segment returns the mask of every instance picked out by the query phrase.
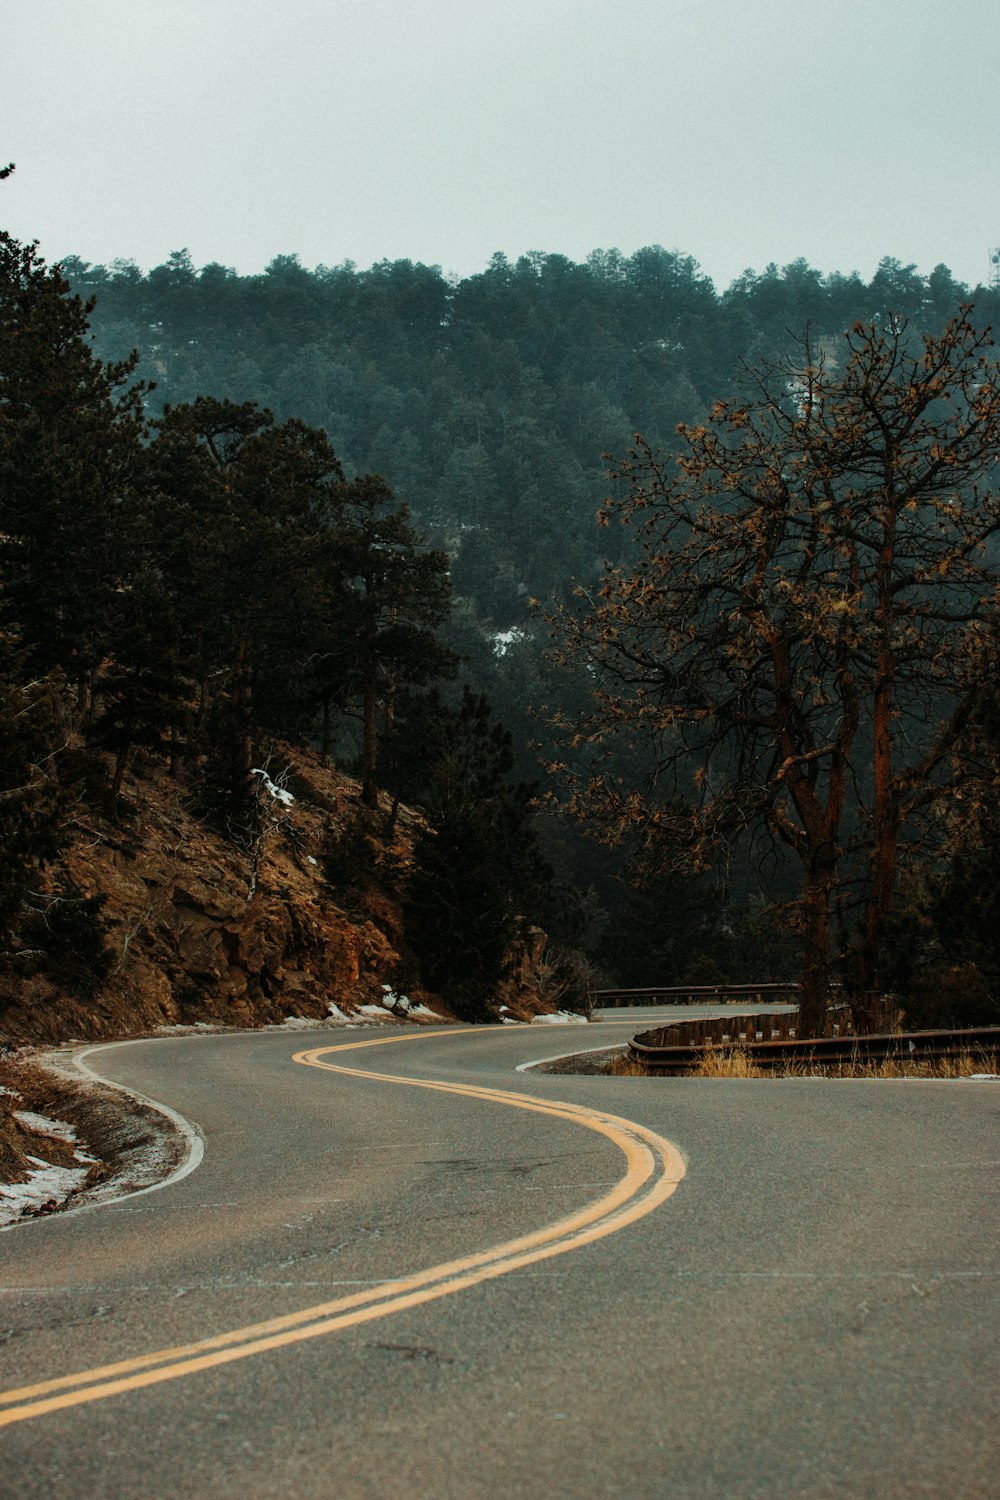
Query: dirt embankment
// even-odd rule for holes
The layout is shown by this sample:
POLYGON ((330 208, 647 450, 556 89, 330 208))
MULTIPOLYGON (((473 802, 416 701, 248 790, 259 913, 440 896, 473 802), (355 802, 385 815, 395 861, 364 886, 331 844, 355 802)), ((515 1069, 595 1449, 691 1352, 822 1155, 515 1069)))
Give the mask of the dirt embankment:
POLYGON ((0 1122, 0 1227, 73 1205, 82 1197, 110 1199, 163 1180, 184 1160, 191 1143, 160 1111, 114 1088, 73 1076, 53 1058, 43 1067, 31 1062, 0 1063, 0 1085, 3 1107, 0 1122))
MULTIPOLYGON (((40 877, 56 898, 69 886, 81 901, 97 898, 104 953, 99 983, 58 982, 50 965, 0 975, 0 1184, 24 1184, 30 1177, 61 1184, 63 1202, 101 1185, 110 1173, 138 1182, 150 1158, 162 1177, 183 1145, 157 1113, 31 1061, 38 1048, 154 1035, 164 1027, 207 1025, 253 1028, 299 1018, 347 1020, 367 1006, 385 1011, 404 987, 423 1021, 454 1019, 445 1003, 405 979, 403 917, 398 897, 409 866, 418 814, 400 807, 394 820, 362 807, 357 782, 334 771, 313 752, 297 749, 275 754, 257 780, 260 819, 253 837, 224 837, 194 811, 184 788, 157 765, 127 780, 116 806, 108 808, 106 792, 80 801, 72 841, 57 866, 40 877)), ((499 997, 505 1018, 526 1019, 558 1002, 543 998, 545 935, 532 928, 499 997)), ((44 1211, 51 1205, 41 1200, 26 1211, 44 1211)))
POLYGON ((98 816, 85 804, 61 863, 81 896, 102 899, 100 918, 111 969, 89 995, 40 974, 18 978, 8 989, 0 1030, 8 1044, 54 1043, 146 1034, 164 1025, 210 1022, 247 1027, 279 1022, 291 1015, 321 1018, 332 1001, 346 1012, 379 997, 397 977, 402 936, 401 912, 378 868, 406 868, 414 816, 403 809, 391 845, 381 843, 382 814, 369 814, 360 806, 357 783, 333 771, 311 752, 297 750, 274 762, 260 782, 261 831, 240 841, 224 838, 191 810, 181 787, 162 772, 129 782, 113 819, 98 816), (367 855, 367 868, 353 868, 343 854, 346 841, 367 855))
MULTIPOLYGON (((81 801, 71 844, 45 877, 54 893, 69 880, 81 899, 98 897, 107 973, 96 985, 60 983, 45 971, 4 973, 0 1030, 0 1183, 52 1182, 62 1195, 91 1190, 112 1172, 134 1177, 140 1160, 156 1159, 161 1176, 181 1147, 160 1116, 117 1095, 32 1065, 32 1050, 40 1046, 151 1035, 166 1026, 205 1024, 256 1028, 292 1017, 324 1019, 334 1004, 345 1016, 381 999, 398 978, 403 918, 391 888, 409 859, 415 815, 402 808, 391 844, 381 839, 386 817, 361 808, 357 785, 306 750, 275 757, 259 781, 260 826, 253 838, 224 838, 193 811, 182 786, 158 768, 129 780, 116 808, 102 812, 100 797, 81 801)), ((448 1014, 433 996, 417 998, 448 1014)), ((42 1198, 27 1212, 45 1211, 42 1198)))

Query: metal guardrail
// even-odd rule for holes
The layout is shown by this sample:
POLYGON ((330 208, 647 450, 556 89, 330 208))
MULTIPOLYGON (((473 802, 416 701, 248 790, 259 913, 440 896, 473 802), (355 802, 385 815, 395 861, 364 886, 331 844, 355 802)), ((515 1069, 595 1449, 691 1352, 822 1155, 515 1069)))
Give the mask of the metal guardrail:
POLYGON ((590 993, 595 1007, 602 1008, 643 1005, 703 1003, 738 1003, 757 1000, 779 1001, 783 996, 793 1003, 798 1003, 800 988, 797 980, 740 984, 662 986, 639 988, 613 988, 596 990, 590 993))
POLYGON ((628 1045, 628 1053, 655 1074, 680 1074, 692 1066, 699 1051, 707 1045, 741 1047, 758 1068, 773 1068, 790 1061, 828 1063, 893 1059, 944 1058, 979 1048, 987 1054, 1000 1052, 1000 1026, 962 1030, 939 1030, 894 1034, 849 1034, 820 1038, 789 1038, 788 1017, 762 1016, 733 1018, 732 1024, 732 1034, 704 1035, 681 1041, 677 1033, 690 1030, 696 1023, 674 1023, 635 1035, 628 1045), (766 1030, 782 1031, 787 1035, 765 1035, 766 1030))

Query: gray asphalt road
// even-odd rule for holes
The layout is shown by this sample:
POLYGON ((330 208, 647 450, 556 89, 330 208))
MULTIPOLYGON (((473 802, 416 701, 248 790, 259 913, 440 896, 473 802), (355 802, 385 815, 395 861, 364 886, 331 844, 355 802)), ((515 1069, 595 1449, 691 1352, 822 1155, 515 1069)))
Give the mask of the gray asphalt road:
POLYGON ((321 1031, 182 1038, 111 1048, 90 1059, 105 1075, 162 1099, 203 1128, 208 1146, 202 1166, 172 1187, 89 1213, 53 1217, 0 1236, 2 1390, 55 1382, 7 1404, 15 1419, 0 1432, 0 1495, 16 1497, 241 1497, 665 1497, 987 1497, 998 1496, 998 1213, 1000 1084, 639 1080, 516 1073, 518 1063, 627 1036, 636 1017, 616 1015, 597 1028, 539 1027, 439 1034, 329 1057, 341 1066, 606 1110, 668 1138, 683 1154, 687 1172, 674 1194, 644 1213, 643 1137, 628 1146, 577 1117, 295 1064, 294 1053, 371 1037, 371 1032, 321 1031), (591 1222, 595 1202, 617 1191, 620 1227, 569 1250, 541 1233, 556 1221, 591 1222), (486 1277, 453 1265, 520 1237, 532 1248, 486 1277), (212 1337, 227 1363, 198 1362, 189 1345, 212 1337), (73 1390, 88 1396, 81 1404, 45 1409, 73 1390))

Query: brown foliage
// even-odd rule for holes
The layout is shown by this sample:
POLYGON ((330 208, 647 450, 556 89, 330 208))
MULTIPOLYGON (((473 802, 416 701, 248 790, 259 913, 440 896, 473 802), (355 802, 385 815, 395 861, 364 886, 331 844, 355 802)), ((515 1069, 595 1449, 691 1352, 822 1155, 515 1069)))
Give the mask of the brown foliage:
POLYGON ((794 852, 800 866, 804 1018, 820 1018, 835 950, 834 917, 846 915, 852 927, 848 970, 863 1027, 878 989, 877 957, 882 925, 891 906, 903 836, 916 849, 931 809, 971 780, 968 764, 956 753, 993 659, 997 577, 987 546, 1000 526, 1000 499, 993 484, 1000 442, 1000 384, 989 333, 975 330, 966 307, 938 336, 914 337, 900 320, 851 330, 838 365, 804 344, 802 362, 756 373, 746 401, 717 403, 705 425, 679 427, 683 451, 665 460, 641 440, 614 472, 620 488, 607 511, 638 534, 638 561, 608 569, 598 596, 553 618, 557 658, 586 668, 593 686, 593 711, 565 729, 572 746, 593 751, 591 770, 569 775, 571 808, 615 840, 632 835, 652 846, 666 838, 681 866, 701 868, 721 856, 738 836, 760 826, 794 852), (622 742, 639 749, 647 780, 615 772, 609 753, 622 742))

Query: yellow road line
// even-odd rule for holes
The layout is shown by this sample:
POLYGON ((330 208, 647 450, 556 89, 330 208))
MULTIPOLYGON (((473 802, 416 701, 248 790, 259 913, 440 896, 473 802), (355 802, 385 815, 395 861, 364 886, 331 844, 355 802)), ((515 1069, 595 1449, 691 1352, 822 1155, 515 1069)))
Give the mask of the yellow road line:
MULTIPOLYGON (((683 1159, 671 1142, 644 1127, 596 1109, 483 1087, 389 1074, 328 1061, 330 1055, 426 1039, 427 1032, 307 1049, 294 1055, 295 1062, 323 1070, 486 1101, 576 1123, 609 1139, 626 1158, 626 1172, 611 1191, 566 1218, 516 1239, 379 1286, 211 1337, 0 1393, 0 1427, 174 1379, 367 1322, 435 1300, 590 1243, 637 1221, 672 1195, 684 1174, 683 1159)), ((483 1035, 480 1028, 434 1035, 483 1035)))

